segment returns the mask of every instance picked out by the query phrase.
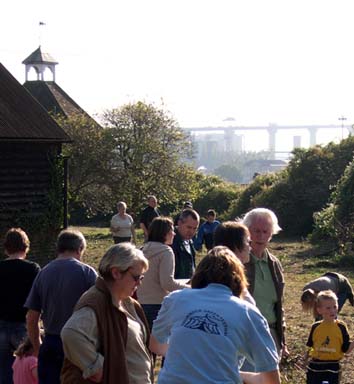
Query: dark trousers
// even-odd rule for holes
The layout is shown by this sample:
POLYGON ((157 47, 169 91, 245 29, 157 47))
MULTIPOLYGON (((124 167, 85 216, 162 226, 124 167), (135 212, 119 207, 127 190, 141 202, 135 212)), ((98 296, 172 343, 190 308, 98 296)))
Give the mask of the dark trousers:
POLYGON ((333 362, 327 361, 319 361, 313 360, 309 362, 307 373, 306 372, 307 379, 306 384, 321 384, 326 381, 328 381, 328 384, 339 384, 340 369, 340 365, 338 361, 333 362))
POLYGON ((59 335, 46 335, 40 347, 38 358, 38 370, 39 384, 60 384, 60 375, 63 363, 64 357, 62 343, 61 339, 59 335))
POLYGON ((114 243, 116 244, 124 242, 131 242, 131 237, 113 237, 114 243))
MULTIPOLYGON (((142 307, 144 311, 145 315, 149 325, 150 331, 151 332, 153 324, 153 322, 157 317, 159 311, 161 307, 161 305, 159 304, 142 304, 142 307)), ((156 360, 156 354, 153 353, 152 355, 153 357, 153 362, 155 366, 156 360)), ((161 367, 163 366, 164 358, 163 358, 161 363, 161 367)))

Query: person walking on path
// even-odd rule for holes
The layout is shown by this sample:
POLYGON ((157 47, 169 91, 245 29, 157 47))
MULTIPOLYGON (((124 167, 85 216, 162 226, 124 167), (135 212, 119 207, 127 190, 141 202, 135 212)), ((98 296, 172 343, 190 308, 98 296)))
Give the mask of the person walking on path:
POLYGON ((14 352, 26 336, 26 311, 24 304, 32 286, 33 282, 40 270, 39 264, 26 260, 27 255, 29 251, 30 243, 28 236, 21 228, 12 228, 5 234, 4 248, 7 259, 0 261, 0 362, 0 384, 13 384, 13 374, 12 365, 15 359, 14 352))
POLYGON ((81 232, 73 229, 66 229, 59 234, 57 242, 57 258, 45 266, 37 276, 24 306, 28 309, 27 316, 27 328, 29 337, 33 346, 34 356, 38 356, 38 368, 39 384, 60 384, 60 373, 64 357, 62 343, 60 336, 62 328, 72 313, 73 309, 81 295, 87 290, 94 285, 97 277, 96 271, 90 266, 80 262, 86 248, 86 241, 81 232), (42 344, 40 336, 40 320, 42 320, 45 333, 42 344))

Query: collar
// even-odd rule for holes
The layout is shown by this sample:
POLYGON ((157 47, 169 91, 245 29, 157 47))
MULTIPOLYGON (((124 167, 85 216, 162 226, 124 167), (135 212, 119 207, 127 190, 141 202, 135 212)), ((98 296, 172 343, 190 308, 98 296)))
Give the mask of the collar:
POLYGON ((262 258, 259 258, 256 256, 251 252, 250 253, 251 259, 253 263, 263 263, 261 262, 268 263, 269 258, 267 248, 263 253, 262 258))

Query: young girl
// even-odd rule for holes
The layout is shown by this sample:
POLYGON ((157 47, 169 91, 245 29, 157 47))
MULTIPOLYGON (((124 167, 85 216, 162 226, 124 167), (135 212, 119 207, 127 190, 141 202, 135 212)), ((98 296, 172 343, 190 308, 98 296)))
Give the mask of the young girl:
POLYGON ((27 336, 23 343, 21 343, 15 353, 16 358, 12 366, 13 370, 13 380, 14 384, 38 384, 37 361, 37 357, 33 356, 33 347, 28 337, 27 336))

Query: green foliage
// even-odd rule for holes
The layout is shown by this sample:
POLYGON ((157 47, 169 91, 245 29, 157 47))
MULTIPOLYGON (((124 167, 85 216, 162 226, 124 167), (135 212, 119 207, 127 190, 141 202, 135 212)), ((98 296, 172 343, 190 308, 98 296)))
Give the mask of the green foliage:
POLYGON ((203 176, 199 181, 199 196, 194 202, 194 208, 198 211, 201 216, 206 216, 207 210, 210 209, 215 209, 217 212, 219 218, 222 219, 230 208, 230 204, 237 198, 240 192, 240 187, 235 184, 226 182, 218 177, 214 176, 203 176))
POLYGON ((117 201, 122 200, 126 202, 131 213, 138 213, 144 204, 148 194, 156 194, 161 205, 168 205, 182 199, 195 199, 198 195, 198 173, 181 160, 193 159, 193 147, 190 139, 178 126, 174 119, 160 107, 140 102, 105 111, 101 117, 102 126, 86 114, 79 114, 69 117, 55 116, 57 121, 73 140, 72 144, 65 145, 64 154, 69 157, 69 205, 72 217, 77 224, 91 217, 104 217, 110 214, 117 201))
MULTIPOLYGON (((343 173, 345 168, 352 158, 354 149, 354 139, 350 137, 339 144, 331 143, 323 147, 317 146, 306 149, 297 149, 293 151, 293 157, 289 163, 287 169, 271 176, 265 176, 257 177, 244 191, 236 202, 233 212, 236 216, 243 214, 253 207, 262 206, 272 209, 277 214, 281 226, 288 234, 297 235, 306 235, 313 230, 314 218, 314 213, 320 211, 327 203, 334 187, 343 173)), ((333 210, 338 208, 330 206, 320 214, 315 215, 316 225, 316 236, 329 235, 337 236, 344 231, 348 231, 348 222, 343 222, 342 216, 347 212, 354 202, 348 198, 353 196, 353 184, 348 183, 341 187, 342 192, 337 194, 336 201, 331 201, 336 205, 345 207, 342 211, 338 211, 336 216, 332 215, 333 210)))
POLYGON ((58 123, 72 139, 72 143, 65 145, 63 154, 69 158, 69 206, 71 211, 75 207, 84 207, 87 217, 101 211, 105 212, 111 209, 113 203, 112 192, 109 186, 112 168, 112 160, 115 144, 106 130, 99 125, 96 121, 86 114, 78 114, 68 117, 64 117, 56 114, 55 118, 58 123))
POLYGON ((340 248, 343 248, 345 244, 351 244, 354 239, 354 161, 349 163, 331 195, 330 202, 327 207, 314 214, 315 224, 312 240, 323 239, 335 241, 340 248))
POLYGON ((257 195, 268 189, 281 177, 280 174, 282 173, 268 173, 263 175, 259 175, 255 178, 251 184, 244 188, 235 202, 232 206, 229 214, 230 218, 240 217, 248 211, 256 206, 255 201, 257 195))
POLYGON ((190 139, 178 126, 175 120, 164 110, 153 105, 140 102, 133 104, 127 104, 122 107, 104 112, 102 120, 111 137, 115 143, 113 162, 114 172, 111 176, 111 188, 120 199, 124 200, 136 210, 140 210, 145 203, 146 196, 151 193, 157 195, 161 204, 177 200, 180 196, 196 194, 196 175, 192 168, 182 163, 182 159, 193 158, 193 148, 190 139))

